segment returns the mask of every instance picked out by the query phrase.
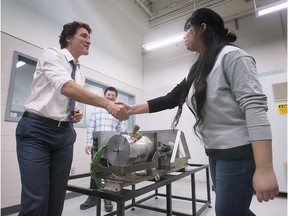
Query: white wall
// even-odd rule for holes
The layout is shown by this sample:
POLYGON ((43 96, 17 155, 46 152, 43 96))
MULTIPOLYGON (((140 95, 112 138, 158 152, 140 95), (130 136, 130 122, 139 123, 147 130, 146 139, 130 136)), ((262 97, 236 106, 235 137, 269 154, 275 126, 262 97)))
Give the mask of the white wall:
POLYGON ((142 10, 131 1, 123 0, 114 1, 114 0, 97 1, 89 0, 74 1, 60 0, 52 0, 48 1, 44 0, 1 0, 2 31, 42 48, 53 46, 59 47, 59 36, 62 30, 63 24, 76 20, 88 23, 92 29, 90 52, 89 56, 81 57, 80 63, 94 70, 140 89, 143 87, 142 76, 142 58, 141 54, 142 34, 148 27, 147 19, 142 10), (129 13, 123 10, 123 7, 129 8, 129 13))
POLYGON ((281 192, 287 192, 287 133, 287 114, 278 114, 278 104, 287 104, 287 101, 275 101, 273 93, 272 84, 277 83, 281 83, 287 80, 287 73, 279 69, 279 74, 271 74, 267 70, 267 74, 263 74, 260 78, 264 91, 268 98, 269 109, 267 113, 272 126, 273 144, 273 158, 274 166, 278 180, 279 187, 281 192))
MULTIPOLYGON (((271 95, 271 87, 272 83, 283 82, 287 80, 287 39, 283 32, 287 33, 287 13, 285 10, 280 12, 283 18, 285 29, 282 29, 280 13, 276 13, 257 18, 253 14, 238 19, 238 30, 234 21, 226 22, 226 26, 238 36, 237 45, 253 55, 256 60, 257 67, 260 74, 268 71, 280 70, 285 74, 279 75, 271 75, 268 77, 261 77, 261 81, 265 92, 269 98, 269 105, 270 109, 268 114, 271 122, 274 140, 273 145, 274 165, 278 179, 281 191, 287 191, 284 163, 287 159, 287 115, 279 116, 275 110, 275 104, 271 95), (281 134, 276 132, 281 130, 281 134)), ((143 54, 144 66, 144 99, 147 100, 155 97, 164 95, 180 82, 188 72, 193 60, 193 54, 188 52, 182 43, 143 54)), ((193 133, 194 116, 185 106, 178 128, 184 132, 190 149, 192 163, 206 163, 208 162, 202 145, 193 133)), ((145 129, 169 129, 172 121, 177 111, 177 107, 175 109, 152 114, 144 114, 138 117, 138 124, 145 129)), ((150 34, 144 37, 144 42, 150 42, 154 40, 159 40, 158 36, 164 37, 165 32, 160 29, 156 29, 150 34)), ((163 29, 168 29, 175 34, 183 30, 183 26, 186 20, 182 20, 180 28, 175 25, 180 23, 179 19, 178 21, 162 28, 163 29)), ((282 102, 287 104, 287 101, 282 102)))

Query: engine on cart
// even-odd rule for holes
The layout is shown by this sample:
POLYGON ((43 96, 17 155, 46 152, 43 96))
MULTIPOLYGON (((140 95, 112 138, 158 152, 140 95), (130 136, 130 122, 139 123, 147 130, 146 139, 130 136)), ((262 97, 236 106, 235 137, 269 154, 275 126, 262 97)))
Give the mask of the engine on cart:
POLYGON ((185 168, 188 164, 188 159, 190 159, 190 154, 183 131, 176 130, 144 131, 140 133, 138 131, 140 127, 136 125, 132 132, 117 134, 105 131, 93 133, 93 141, 101 145, 98 150, 94 155, 91 164, 90 174, 98 186, 105 190, 116 191, 121 191, 126 186, 153 179, 158 180, 164 175, 185 168))

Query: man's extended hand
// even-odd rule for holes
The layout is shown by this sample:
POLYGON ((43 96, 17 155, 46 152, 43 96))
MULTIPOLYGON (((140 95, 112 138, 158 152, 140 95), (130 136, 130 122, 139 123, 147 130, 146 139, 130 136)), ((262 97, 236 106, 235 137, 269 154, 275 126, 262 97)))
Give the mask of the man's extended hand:
POLYGON ((109 102, 108 107, 107 105, 107 109, 108 113, 112 115, 116 118, 121 121, 127 120, 129 117, 128 113, 125 106, 124 105, 119 103, 109 102))

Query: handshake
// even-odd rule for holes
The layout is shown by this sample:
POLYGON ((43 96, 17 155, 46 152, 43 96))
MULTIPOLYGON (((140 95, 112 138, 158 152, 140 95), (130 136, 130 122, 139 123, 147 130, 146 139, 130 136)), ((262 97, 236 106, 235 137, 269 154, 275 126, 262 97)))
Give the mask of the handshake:
POLYGON ((117 119, 121 121, 124 121, 128 119, 130 115, 134 114, 133 111, 133 106, 131 106, 123 102, 111 102, 113 101, 109 102, 107 106, 106 107, 106 111, 107 109, 108 113, 112 115, 117 119))

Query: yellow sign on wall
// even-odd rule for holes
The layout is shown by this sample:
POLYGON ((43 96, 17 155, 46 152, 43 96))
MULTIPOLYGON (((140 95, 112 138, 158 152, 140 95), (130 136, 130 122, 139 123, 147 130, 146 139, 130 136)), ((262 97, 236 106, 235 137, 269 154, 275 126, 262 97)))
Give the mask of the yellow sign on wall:
POLYGON ((283 114, 287 114, 287 104, 278 104, 278 114, 281 114, 279 115, 283 114))

